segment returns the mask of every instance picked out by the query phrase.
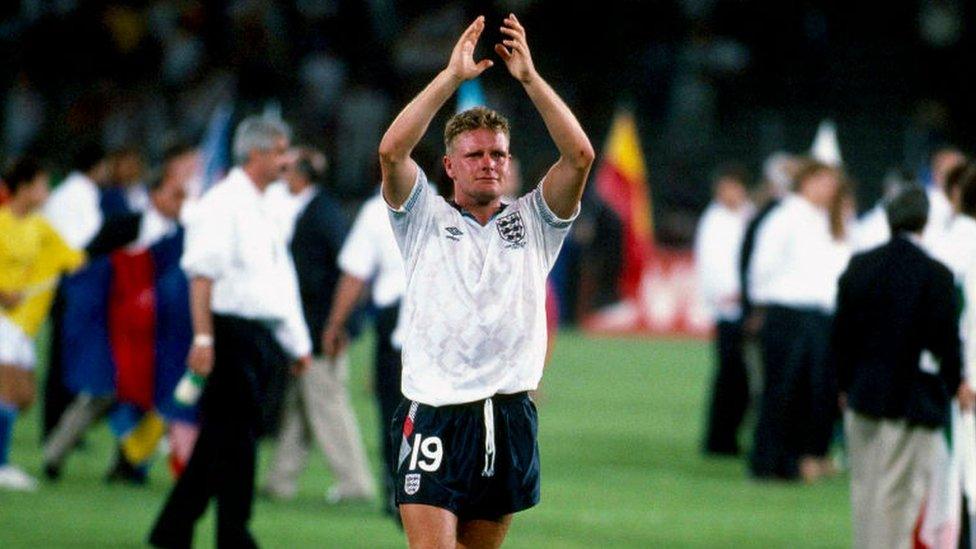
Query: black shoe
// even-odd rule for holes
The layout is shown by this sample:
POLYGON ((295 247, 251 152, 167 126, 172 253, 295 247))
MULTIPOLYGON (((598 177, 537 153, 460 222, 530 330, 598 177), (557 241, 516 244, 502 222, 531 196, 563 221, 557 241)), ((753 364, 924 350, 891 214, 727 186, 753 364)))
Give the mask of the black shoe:
POLYGON ((61 469, 59 465, 49 464, 51 463, 45 463, 43 467, 43 471, 46 478, 50 481, 56 481, 60 480, 61 474, 61 469))
POLYGON ((106 482, 111 484, 116 482, 140 486, 147 484, 147 472, 130 464, 121 451, 119 451, 114 465, 109 471, 106 477, 106 482))

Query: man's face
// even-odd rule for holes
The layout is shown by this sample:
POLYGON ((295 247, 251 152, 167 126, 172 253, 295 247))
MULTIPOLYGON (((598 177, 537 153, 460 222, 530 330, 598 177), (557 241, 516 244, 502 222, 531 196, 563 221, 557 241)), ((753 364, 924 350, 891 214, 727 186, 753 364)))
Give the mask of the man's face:
POLYGON ((932 164, 932 170, 933 182, 937 188, 944 190, 947 176, 953 169, 965 162, 966 158, 961 152, 952 149, 948 149, 939 152, 933 157, 932 164))
POLYGON ((111 175, 111 164, 107 158, 100 161, 88 174, 89 176, 97 185, 102 186, 109 182, 111 175))
POLYGON ((292 148, 289 152, 283 177, 290 193, 296 195, 309 186, 310 182, 302 170, 298 169, 298 165, 300 158, 300 152, 292 148))
POLYGON ((165 170, 167 177, 171 176, 179 181, 186 182, 192 179, 200 170, 200 154, 195 150, 190 150, 170 160, 167 164, 165 170))
POLYGON ((716 183, 715 193, 717 201, 729 209, 736 210, 743 206, 748 198, 745 186, 742 182, 733 177, 723 177, 716 183))
POLYGON ((270 149, 253 149, 250 154, 249 163, 253 168, 252 175, 257 179, 256 183, 267 185, 283 176, 289 161, 289 141, 285 136, 280 136, 275 139, 274 144, 270 149))
POLYGON ((500 197, 507 179, 510 165, 509 138, 504 133, 482 128, 462 133, 455 138, 450 149, 443 159, 446 172, 455 183, 455 199, 461 202, 473 202, 477 204, 488 204, 500 197))
POLYGON ((809 198, 811 202, 821 207, 829 207, 834 199, 840 187, 840 178, 838 173, 834 170, 822 170, 812 174, 804 181, 802 193, 809 198))
POLYGON ((49 194, 49 175, 44 172, 39 172, 29 184, 23 186, 19 192, 23 192, 27 197, 27 204, 31 211, 35 210, 43 205, 49 194))
POLYGON ((143 163, 141 157, 136 152, 129 152, 115 157, 113 168, 113 179, 115 183, 128 187, 138 182, 142 177, 144 169, 143 163))
POLYGON ((165 217, 169 219, 174 220, 179 218, 181 209, 187 194, 186 187, 183 181, 170 175, 163 183, 160 187, 153 192, 151 197, 153 204, 157 211, 165 217))

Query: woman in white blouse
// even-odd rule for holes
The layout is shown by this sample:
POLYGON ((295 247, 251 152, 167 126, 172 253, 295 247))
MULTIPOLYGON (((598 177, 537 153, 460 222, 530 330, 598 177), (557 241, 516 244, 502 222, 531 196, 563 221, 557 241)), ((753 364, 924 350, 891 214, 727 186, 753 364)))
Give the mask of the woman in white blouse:
POLYGON ((838 281, 851 255, 846 229, 851 201, 843 175, 837 168, 809 160, 796 175, 794 190, 769 216, 759 229, 750 270, 750 291, 753 299, 765 312, 761 336, 764 370, 764 384, 750 465, 751 473, 758 478, 801 479, 810 482, 832 469, 827 455, 837 413, 837 393, 835 377, 829 370, 828 352, 832 314, 834 309, 838 281))

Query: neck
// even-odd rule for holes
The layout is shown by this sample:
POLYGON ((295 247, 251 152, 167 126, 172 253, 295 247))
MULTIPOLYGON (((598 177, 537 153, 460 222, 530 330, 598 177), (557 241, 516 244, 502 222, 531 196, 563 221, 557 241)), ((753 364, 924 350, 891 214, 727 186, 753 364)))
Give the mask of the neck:
POLYGON ((916 244, 917 245, 922 246, 923 232, 901 231, 898 235, 916 244))
POLYGON ((814 207, 818 209, 825 209, 828 207, 825 205, 820 203, 815 197, 808 193, 802 192, 798 194, 806 201, 814 207))
POLYGON ((290 194, 294 196, 298 196, 308 189, 312 185, 309 183, 303 183, 295 185, 289 184, 288 186, 290 194))
POLYGON ((257 171, 253 166, 244 165, 246 166, 242 166, 242 170, 247 174, 249 178, 254 184, 260 192, 263 192, 266 188, 272 181, 263 180, 265 179, 260 177, 257 171))
POLYGON ((23 217, 29 214, 33 209, 27 199, 24 198, 23 195, 15 195, 8 204, 8 207, 15 217, 23 217))
POLYGON ((469 213, 482 225, 486 225, 501 206, 501 197, 498 197, 487 203, 483 204, 478 203, 472 200, 464 200, 465 195, 458 195, 455 199, 455 203, 469 213))

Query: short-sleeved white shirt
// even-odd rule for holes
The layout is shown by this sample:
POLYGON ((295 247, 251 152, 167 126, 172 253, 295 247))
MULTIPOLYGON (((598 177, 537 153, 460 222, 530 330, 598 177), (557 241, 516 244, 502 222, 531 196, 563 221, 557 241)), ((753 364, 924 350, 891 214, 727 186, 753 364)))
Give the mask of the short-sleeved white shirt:
POLYGON ((43 214, 66 242, 73 248, 85 248, 97 234, 103 222, 103 218, 100 206, 100 195, 98 185, 87 176, 79 172, 72 172, 51 194, 43 208, 43 214))
POLYGON ((391 227, 386 204, 381 195, 377 194, 363 204, 346 238, 337 260, 338 265, 343 272, 362 280, 371 280, 371 294, 373 305, 382 308, 391 306, 402 298, 405 282, 403 263, 396 240, 391 227))
POLYGON ((311 353, 311 343, 302 311, 295 270, 276 216, 254 184, 242 169, 234 167, 225 179, 214 186, 204 195, 186 222, 186 231, 181 266, 189 277, 202 276, 212 280, 211 308, 214 313, 232 315, 265 322, 273 329, 276 338, 286 352, 296 358, 311 353))
POLYGON ((545 311, 546 277, 556 259, 576 214, 569 219, 559 219, 545 203, 540 186, 505 207, 484 225, 435 194, 420 168, 410 196, 401 208, 390 211, 390 220, 403 257, 407 280, 402 313, 404 335, 402 389, 407 399, 434 406, 466 403, 493 396, 537 389, 543 370, 547 336, 545 311))

